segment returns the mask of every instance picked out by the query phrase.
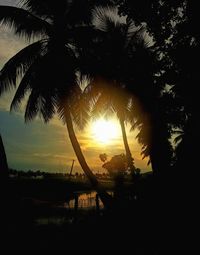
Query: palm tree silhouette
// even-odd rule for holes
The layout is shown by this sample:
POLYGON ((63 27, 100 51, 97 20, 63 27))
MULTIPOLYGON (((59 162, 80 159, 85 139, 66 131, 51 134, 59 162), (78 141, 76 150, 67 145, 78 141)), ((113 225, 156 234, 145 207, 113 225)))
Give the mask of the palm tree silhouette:
POLYGON ((133 160, 129 146, 125 127, 125 123, 129 118, 129 110, 128 110, 131 99, 131 95, 126 92, 125 86, 127 78, 131 75, 130 69, 126 67, 130 65, 131 51, 136 40, 140 39, 139 33, 143 33, 143 27, 136 28, 133 23, 124 20, 120 20, 119 16, 117 16, 117 8, 96 8, 93 12, 93 22, 96 27, 92 36, 85 42, 89 46, 83 50, 79 48, 82 63, 81 64, 82 68, 81 69, 82 73, 88 76, 90 81, 86 89, 86 91, 91 99, 93 110, 92 112, 94 116, 104 113, 109 114, 115 112, 119 118, 126 155, 129 168, 134 170, 133 160))
MULTIPOLYGON (((94 96, 98 95, 96 102, 97 104, 97 109, 109 108, 109 103, 115 110, 121 119, 120 123, 122 127, 123 137, 126 137, 123 126, 126 116, 122 109, 130 105, 132 114, 128 119, 131 121, 133 129, 137 127, 140 131, 137 138, 143 146, 142 152, 144 157, 149 156, 152 167, 155 172, 163 171, 169 168, 172 153, 169 141, 170 135, 170 129, 166 120, 167 105, 165 101, 165 97, 162 97, 162 91, 163 87, 159 85, 159 76, 156 81, 155 74, 158 69, 156 58, 156 49, 152 44, 146 33, 145 26, 142 25, 138 27, 129 19, 122 18, 118 18, 116 9, 110 8, 97 8, 93 14, 96 25, 96 34, 86 42, 89 46, 87 51, 79 52, 84 61, 82 72, 88 75, 91 80, 91 84, 97 92, 94 96), (119 103, 116 103, 116 94, 118 94, 119 103), (112 102, 112 98, 115 98, 115 103, 112 102), (132 104, 128 105, 131 98, 132 104), (127 98, 122 96, 128 94, 127 98)), ((125 154, 130 155, 128 147, 126 144, 127 137, 124 143, 127 150, 125 154)))
POLYGON ((91 102, 91 106, 92 110, 91 115, 95 118, 102 116, 102 115, 107 118, 111 115, 116 114, 119 120, 121 128, 122 135, 124 146, 126 153, 126 158, 128 169, 132 171, 135 169, 131 152, 129 146, 126 131, 125 123, 129 118, 129 114, 130 114, 129 110, 130 96, 123 89, 115 87, 117 85, 112 85, 110 81, 94 78, 96 79, 87 86, 85 91, 91 102))
POLYGON ((102 200, 106 204, 110 197, 106 192, 102 190, 95 176, 90 169, 84 157, 74 131, 72 118, 74 118, 73 113, 72 106, 75 96, 77 100, 81 93, 81 90, 76 80, 77 64, 76 55, 74 51, 73 40, 73 33, 77 25, 81 24, 79 28, 81 29, 84 22, 83 18, 74 14, 73 1, 62 0, 57 5, 52 1, 24 0, 21 8, 6 6, 0 6, 0 20, 3 24, 11 26, 16 34, 29 40, 33 37, 36 41, 20 51, 5 64, 0 74, 0 94, 8 89, 17 87, 17 79, 22 78, 17 89, 11 105, 11 109, 17 109, 24 97, 28 94, 28 100, 25 109, 25 121, 29 121, 34 119, 39 114, 44 121, 48 122, 57 111, 67 126, 69 137, 78 160, 83 170, 93 186, 99 193, 102 200))

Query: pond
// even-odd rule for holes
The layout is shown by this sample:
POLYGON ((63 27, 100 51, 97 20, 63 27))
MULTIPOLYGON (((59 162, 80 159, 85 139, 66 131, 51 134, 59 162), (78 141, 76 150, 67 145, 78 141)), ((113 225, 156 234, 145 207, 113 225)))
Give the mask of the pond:
POLYGON ((78 209, 92 209, 96 207, 97 201, 96 202, 97 198, 99 203, 99 208, 102 209, 104 207, 102 202, 101 201, 97 196, 97 193, 95 191, 89 192, 83 192, 79 191, 81 192, 75 192, 74 194, 74 198, 70 200, 66 203, 65 202, 65 207, 69 209, 74 209, 75 207, 75 198, 77 195, 78 203, 78 209))
MULTIPOLYGON (((90 210, 96 210, 97 208, 102 209, 104 208, 103 204, 95 191, 91 191, 87 192, 83 191, 78 191, 80 192, 74 192, 72 198, 66 202, 61 202, 58 204, 53 206, 54 210, 55 210, 59 209, 61 213, 57 213, 59 214, 53 216, 52 214, 48 216, 42 217, 38 217, 35 221, 37 225, 46 225, 50 224, 61 225, 64 223, 72 223, 74 218, 75 213, 74 215, 75 210, 85 211, 90 210), (97 201, 98 198, 98 203, 97 201), (76 202, 76 207, 75 205, 76 202)), ((107 192, 111 195, 113 195, 113 193, 111 192, 107 192)))

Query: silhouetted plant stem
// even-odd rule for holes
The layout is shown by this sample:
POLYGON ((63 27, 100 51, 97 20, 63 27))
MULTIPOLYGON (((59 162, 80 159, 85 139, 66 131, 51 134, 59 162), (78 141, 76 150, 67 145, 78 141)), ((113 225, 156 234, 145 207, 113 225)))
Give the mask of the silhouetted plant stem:
POLYGON ((126 132, 125 128, 124 119, 121 117, 119 117, 119 120, 121 128, 123 140, 124 145, 126 154, 127 163, 129 168, 132 169, 133 167, 133 160, 130 149, 128 143, 126 132))

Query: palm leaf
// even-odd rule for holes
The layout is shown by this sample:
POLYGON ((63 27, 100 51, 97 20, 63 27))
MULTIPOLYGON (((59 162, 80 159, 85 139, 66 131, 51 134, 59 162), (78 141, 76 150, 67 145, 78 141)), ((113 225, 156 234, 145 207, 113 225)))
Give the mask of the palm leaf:
POLYGON ((32 77, 32 74, 30 70, 28 70, 21 81, 15 94, 13 99, 11 103, 10 110, 10 111, 18 109, 19 106, 21 102, 25 96, 27 92, 30 88, 30 81, 32 77))
POLYGON ((51 26, 48 22, 37 17, 32 14, 26 10, 19 8, 11 6, 0 6, 0 22, 5 25, 7 25, 13 29, 15 33, 19 36, 22 36, 29 40, 34 37, 37 37, 43 35, 47 35, 51 33, 51 26))
POLYGON ((35 118, 39 111, 40 99, 40 95, 39 91, 35 89, 36 90, 32 90, 30 95, 29 96, 26 106, 25 114, 24 116, 25 122, 27 122, 33 120, 35 118))
POLYGON ((31 121, 38 115, 43 118, 44 121, 47 122, 52 118, 56 111, 57 102, 57 98, 55 94, 51 91, 44 93, 38 89, 34 88, 31 92, 28 99, 26 107, 25 114, 24 119, 25 117, 25 122, 31 121))
POLYGON ((90 120, 90 113, 91 109, 90 104, 84 95, 85 94, 81 94, 76 96, 76 100, 74 102, 71 106, 70 108, 74 123, 75 123, 77 127, 81 130, 83 130, 86 125, 87 125, 89 120, 90 120))
POLYGON ((104 93, 100 93, 95 99, 94 97, 92 108, 91 116, 94 118, 98 118, 103 115, 106 117, 107 117, 113 114, 114 112, 114 110, 112 106, 112 102, 110 97, 109 94, 104 93))
POLYGON ((108 32, 106 31, 111 31, 115 29, 122 24, 117 16, 117 8, 115 7, 110 6, 104 7, 99 6, 95 8, 94 8, 92 12, 93 20, 93 22, 97 28, 103 31, 108 32))
POLYGON ((56 16, 61 16, 61 14, 63 18, 63 14, 68 10, 70 6, 72 1, 66 0, 59 0, 59 4, 55 4, 55 0, 21 0, 22 7, 26 9, 32 13, 41 17, 51 19, 56 16))
POLYGON ((68 107, 68 101, 66 101, 62 98, 59 98, 61 99, 57 101, 57 112, 60 119, 62 120, 63 124, 65 124, 65 115, 66 117, 65 112, 65 107, 68 107))
POLYGON ((52 71, 52 62, 53 60, 51 52, 46 52, 46 55, 39 55, 33 64, 29 68, 22 80, 18 88, 10 108, 17 108, 28 89, 31 91, 26 107, 25 116, 25 121, 29 121, 34 119, 37 114, 46 122, 47 122, 52 118, 56 111, 57 102, 58 96, 57 89, 55 81, 56 79, 55 75, 52 71))
POLYGON ((29 68, 26 72, 21 81, 18 87, 11 104, 10 110, 16 109, 15 110, 19 107, 19 106, 26 93, 29 89, 34 89, 35 85, 35 80, 34 78, 35 74, 35 70, 37 73, 37 68, 40 63, 41 57, 40 55, 29 68))
MULTIPOLYGON (((25 90, 29 89, 32 91, 29 97, 26 109, 25 117, 25 121, 33 120, 37 114, 46 122, 47 122, 52 118, 56 111, 57 101, 58 95, 56 89, 55 78, 51 71, 51 75, 48 75, 49 65, 53 65, 51 61, 49 61, 50 57, 47 53, 46 55, 42 57, 37 59, 33 66, 31 66, 27 73, 27 76, 24 76, 24 85, 26 85, 27 83, 27 87, 24 86, 25 90), (34 102, 35 99, 35 104, 34 102)), ((12 103, 17 103, 21 99, 19 96, 18 100, 17 100, 12 103)), ((22 88, 22 97, 23 95, 23 86, 22 88)))
POLYGON ((54 91, 49 91, 49 93, 46 93, 41 96, 39 112, 40 112, 40 115, 43 119, 46 124, 47 122, 53 117, 56 112, 57 98, 56 94, 52 93, 54 91))
POLYGON ((45 41, 44 40, 40 40, 40 41, 34 43, 28 46, 20 51, 7 62, 2 69, 0 73, 0 95, 5 91, 16 87, 17 79, 18 78, 22 77, 24 73, 28 70, 29 67, 35 60, 44 50, 45 45, 45 41))
POLYGON ((39 91, 39 96, 40 98, 38 104, 38 112, 45 122, 49 121, 56 111, 56 109, 58 106, 58 102, 59 100, 63 102, 63 108, 65 103, 70 99, 68 98, 74 98, 76 101, 77 92, 79 88, 75 81, 74 57, 67 51, 69 50, 62 51, 63 55, 61 56, 54 53, 57 53, 53 50, 51 51, 49 50, 45 55, 38 59, 37 63, 35 63, 32 74, 32 77, 30 81, 30 87, 35 90, 39 91), (68 67, 68 69, 65 68, 68 67))

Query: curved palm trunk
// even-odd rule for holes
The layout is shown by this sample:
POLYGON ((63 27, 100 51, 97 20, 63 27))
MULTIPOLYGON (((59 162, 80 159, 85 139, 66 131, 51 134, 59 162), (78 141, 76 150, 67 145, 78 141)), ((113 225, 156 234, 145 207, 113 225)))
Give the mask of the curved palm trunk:
POLYGON ((126 153, 127 164, 128 164, 129 169, 133 169, 134 168, 132 155, 129 147, 127 138, 126 131, 124 123, 124 119, 121 117, 119 117, 120 124, 122 133, 123 140, 126 153))
POLYGON ((93 188, 97 191, 102 202, 106 208, 110 207, 112 202, 112 197, 104 190, 102 188, 97 179, 90 169, 85 159, 81 149, 78 141, 75 134, 71 117, 71 115, 68 109, 65 109, 65 118, 67 126, 69 137, 75 153, 80 164, 83 170, 90 182, 93 188))

